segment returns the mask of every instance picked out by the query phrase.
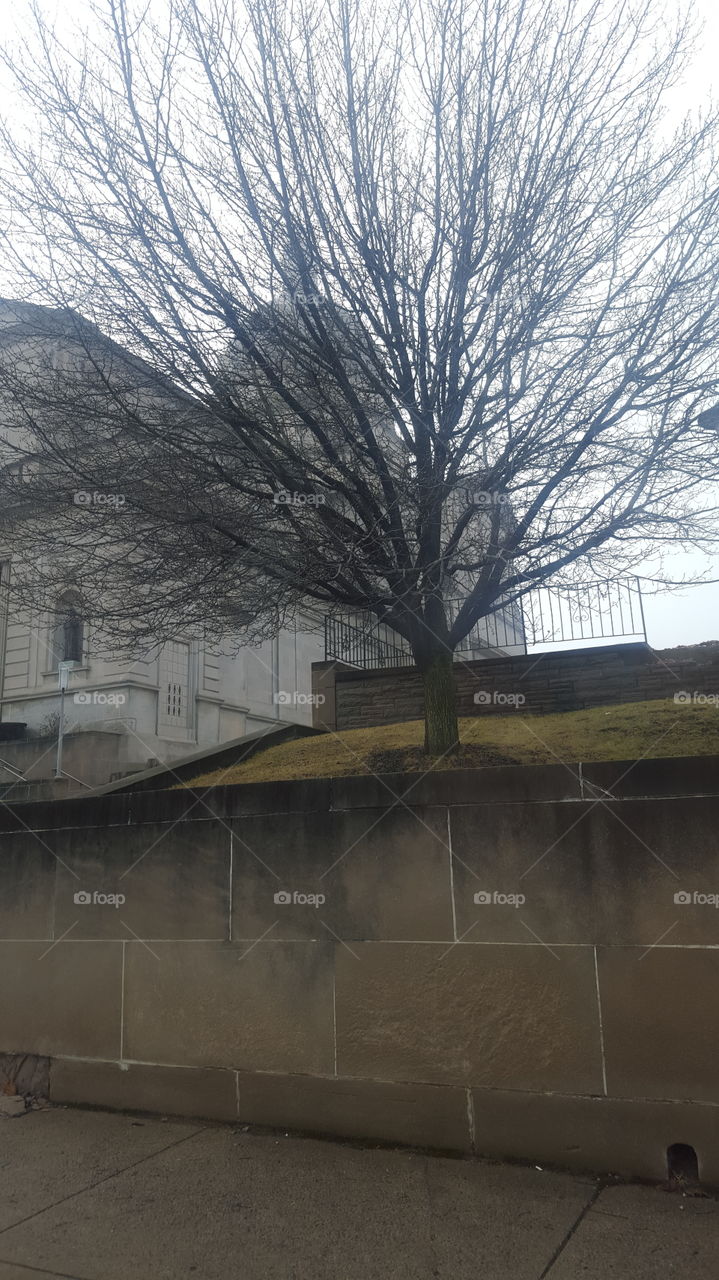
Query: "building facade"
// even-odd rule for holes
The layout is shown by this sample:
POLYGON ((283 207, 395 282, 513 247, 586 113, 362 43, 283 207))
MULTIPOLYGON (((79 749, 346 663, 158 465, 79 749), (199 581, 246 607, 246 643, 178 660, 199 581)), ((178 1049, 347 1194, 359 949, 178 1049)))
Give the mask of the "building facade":
MULTIPOLYGON (((352 664, 351 652, 328 653, 324 616, 309 608, 264 644, 248 646, 240 634, 229 635, 219 648, 183 635, 129 660, 103 648, 93 636, 77 585, 60 586, 41 608, 20 608, 24 570, 12 537, 24 515, 35 519, 37 503, 28 501, 23 482, 43 479, 34 458, 32 421, 42 421, 44 386, 81 368, 77 395, 92 397, 94 365, 80 365, 74 323, 85 325, 81 318, 29 304, 0 300, 0 344, 3 354, 3 379, 0 400, 0 462, 7 504, 0 542, 0 783, 3 763, 24 778, 49 779, 53 776, 53 746, 61 722, 67 739, 63 770, 81 785, 94 785, 283 723, 313 724, 312 664, 333 656, 352 664)), ((467 642, 472 655, 524 651, 521 612, 515 607, 494 616, 492 634, 476 632, 467 642)), ((116 375, 145 397, 142 362, 110 343, 108 388, 116 375)), ((374 639, 362 662, 377 666, 374 639)), ((91 338, 104 351, 107 340, 93 328, 91 338)), ((358 633, 357 619, 349 619, 347 635, 358 633)), ((392 644, 405 652, 407 643, 395 635, 392 644)), ((160 394, 174 405, 169 389, 160 394)))
POLYGON ((62 697, 64 733, 70 738, 89 734, 84 752, 71 745, 72 756, 86 755, 78 780, 93 785, 158 762, 171 762, 191 752, 284 723, 312 724, 311 665, 324 657, 321 620, 307 615, 259 646, 243 646, 239 637, 230 637, 222 648, 179 638, 133 661, 116 659, 96 647, 78 595, 67 591, 44 614, 14 613, 8 608, 8 589, 13 568, 7 549, 0 565, 0 758, 18 754, 9 744, 23 741, 37 750, 24 750, 22 764, 45 757, 45 769, 32 768, 32 776, 51 776, 54 764, 52 744, 57 735, 62 697), (61 671, 67 687, 63 698, 60 689, 61 671), (105 735, 99 749, 97 735, 105 735))

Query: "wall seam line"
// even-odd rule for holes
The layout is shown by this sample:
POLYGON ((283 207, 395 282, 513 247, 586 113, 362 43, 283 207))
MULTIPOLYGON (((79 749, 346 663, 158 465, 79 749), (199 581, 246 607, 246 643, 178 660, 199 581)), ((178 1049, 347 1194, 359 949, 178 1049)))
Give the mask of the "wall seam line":
POLYGON ((120 1061, 124 1062, 124 1023, 125 1001, 125 968, 126 946, 126 940, 122 940, 121 986, 120 1025, 120 1061))
POLYGON ((451 824, 451 807, 447 805, 447 840, 449 860, 450 893, 452 916, 452 922, 453 940, 457 942, 457 929, 456 914, 455 891, 453 865, 453 854, 451 824))
POLYGON ((595 943, 593 948, 596 992, 597 1000, 599 1031, 599 1037, 601 1058, 603 1087, 604 1097, 608 1096, 605 1051, 603 1023, 600 987, 599 977, 597 948, 595 943))
POLYGON ((230 826, 229 857, 229 884, 228 907, 229 918, 228 923, 228 941, 233 942, 232 932, 233 918, 233 831, 230 826))
POLYGON ((338 1077, 337 1042, 336 994, 336 965, 337 949, 335 945, 333 952, 332 992, 333 1012, 333 1027, 334 1077, 338 1077))

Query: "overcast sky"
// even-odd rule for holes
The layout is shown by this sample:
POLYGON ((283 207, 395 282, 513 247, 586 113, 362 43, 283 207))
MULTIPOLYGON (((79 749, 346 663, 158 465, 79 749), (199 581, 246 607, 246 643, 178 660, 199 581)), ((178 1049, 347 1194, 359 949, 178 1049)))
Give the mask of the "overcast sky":
MULTIPOLYGON (((645 613, 649 643, 658 648, 719 638, 719 582, 706 585, 685 587, 645 597, 645 613)), ((716 0, 691 0, 691 13, 706 25, 692 63, 680 88, 673 92, 677 120, 685 111, 705 106, 711 96, 719 97, 719 71, 716 66, 719 47, 719 5, 716 0)), ((675 554, 666 559, 664 568, 668 577, 679 580, 702 575, 719 579, 719 554, 711 562, 687 548, 678 547, 675 554)), ((56 16, 60 25, 66 13, 77 19, 83 0, 78 0, 68 9, 66 1, 50 0, 44 7, 56 16)), ((14 25, 22 26, 24 14, 29 10, 31 0, 17 0, 13 7, 14 25)), ((0 108, 4 115, 12 113, 12 101, 8 101, 6 80, 0 75, 0 108)), ((667 0, 666 9, 670 11, 677 9, 676 0, 667 0)), ((658 0, 657 9, 666 7, 658 0)))
MULTIPOLYGON (((705 640, 719 640, 719 583, 711 585, 697 586, 645 598, 645 612, 649 642, 655 647, 684 644, 705 640)), ((675 94, 677 114, 705 106, 710 97, 719 98, 719 77, 717 53, 719 49, 719 7, 716 0, 692 0, 691 10, 705 25, 692 65, 681 87, 675 94)), ((667 562, 668 576, 678 579, 707 571, 707 576, 719 578, 719 555, 710 563, 694 554, 680 551, 667 562)))

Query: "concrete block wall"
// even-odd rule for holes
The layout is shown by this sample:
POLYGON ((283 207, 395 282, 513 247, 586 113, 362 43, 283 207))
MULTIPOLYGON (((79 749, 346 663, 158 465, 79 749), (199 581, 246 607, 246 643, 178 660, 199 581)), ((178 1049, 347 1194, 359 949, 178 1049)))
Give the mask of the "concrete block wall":
POLYGON ((2 808, 0 816, 0 1053, 48 1056, 52 1100, 196 1116, 662 1179, 667 1147, 680 1141, 695 1147, 704 1181, 719 1186, 719 908, 719 759, 582 764, 223 787, 200 799, 190 791, 140 792, 2 808))
MULTIPOLYGON (((538 714, 582 709, 588 707, 669 697, 680 691, 719 693, 719 644, 655 651, 642 642, 454 663, 460 716, 507 714, 503 694, 521 694, 523 714, 538 714), (475 702, 483 694, 486 700, 475 702)), ((416 670, 407 668, 361 671, 335 663, 318 663, 313 668, 313 691, 323 693, 325 701, 315 708, 315 725, 335 730, 350 729, 422 718, 423 712, 422 680, 416 670)))

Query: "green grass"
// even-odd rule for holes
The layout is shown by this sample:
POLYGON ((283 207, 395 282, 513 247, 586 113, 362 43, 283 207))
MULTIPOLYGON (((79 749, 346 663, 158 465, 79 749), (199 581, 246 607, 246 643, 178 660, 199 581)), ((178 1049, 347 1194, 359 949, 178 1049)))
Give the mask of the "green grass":
POLYGON ((418 721, 326 734, 271 747, 230 769, 208 771, 181 785, 204 786, 373 773, 490 766, 500 764, 539 764, 560 761, 575 762, 719 754, 719 707, 712 705, 676 704, 670 699, 617 705, 559 714, 531 716, 519 710, 500 716, 480 716, 460 719, 460 752, 434 762, 422 752, 423 723, 418 721))

